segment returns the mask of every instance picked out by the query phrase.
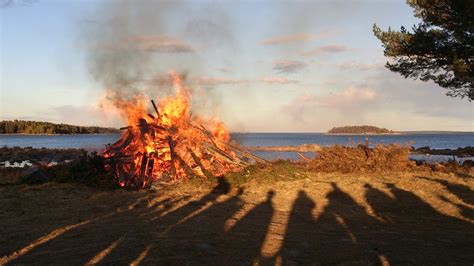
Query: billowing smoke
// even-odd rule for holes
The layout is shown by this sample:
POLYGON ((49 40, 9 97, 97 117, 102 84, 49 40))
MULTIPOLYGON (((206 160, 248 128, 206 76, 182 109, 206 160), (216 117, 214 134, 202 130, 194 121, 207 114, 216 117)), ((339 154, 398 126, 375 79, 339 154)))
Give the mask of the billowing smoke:
POLYGON ((193 52, 192 48, 176 38, 166 34, 167 27, 167 16, 180 8, 181 3, 177 1, 170 2, 138 1, 112 1, 106 3, 95 13, 87 19, 94 22, 84 24, 81 32, 86 51, 88 69, 93 78, 108 90, 127 95, 142 87, 156 70, 155 53, 166 53, 193 52))
MULTIPOLYGON (((208 75, 207 71, 226 64, 227 57, 224 50, 230 47, 235 50, 238 46, 233 34, 232 20, 220 6, 210 2, 203 2, 199 5, 191 5, 183 1, 142 1, 119 0, 105 2, 99 9, 87 15, 81 28, 81 42, 86 51, 86 59, 88 70, 93 78, 108 92, 108 97, 131 98, 138 94, 144 94, 153 98, 162 97, 171 93, 172 88, 168 73, 173 70, 181 74, 188 83, 194 82, 198 79, 191 76, 199 77, 208 75)), ((200 90, 193 95, 193 109, 198 112, 209 108, 219 106, 220 98, 219 92, 214 92, 211 86, 204 84, 195 84, 192 88, 200 90)), ((212 113, 217 110, 205 110, 212 113)))

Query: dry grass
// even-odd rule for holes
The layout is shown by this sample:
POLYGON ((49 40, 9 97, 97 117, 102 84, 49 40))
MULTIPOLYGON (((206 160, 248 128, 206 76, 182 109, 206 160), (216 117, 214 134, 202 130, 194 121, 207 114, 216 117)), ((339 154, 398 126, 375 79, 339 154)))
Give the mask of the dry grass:
POLYGON ((387 146, 382 145, 378 145, 374 148, 367 148, 364 144, 354 148, 335 145, 336 146, 327 147, 323 148, 318 156, 310 162, 308 164, 309 169, 317 171, 328 172, 340 172, 344 173, 355 172, 373 172, 396 171, 404 171, 412 169, 415 167, 415 163, 408 159, 410 148, 404 146, 392 144, 387 146))

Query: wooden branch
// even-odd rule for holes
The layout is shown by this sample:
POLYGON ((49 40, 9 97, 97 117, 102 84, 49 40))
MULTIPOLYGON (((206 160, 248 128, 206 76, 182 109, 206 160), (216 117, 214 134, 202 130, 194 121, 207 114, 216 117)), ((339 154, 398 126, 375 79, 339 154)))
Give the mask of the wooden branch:
POLYGON ((217 147, 213 145, 210 145, 208 144, 206 148, 208 148, 208 150, 211 150, 213 154, 218 154, 227 159, 227 161, 231 162, 235 162, 235 158, 233 158, 217 147))
POLYGON ((140 168, 140 172, 139 177, 140 182, 143 184, 145 180, 145 176, 147 168, 148 158, 145 152, 142 157, 140 168))
POLYGON ((160 130, 166 130, 168 129, 162 126, 157 125, 153 123, 148 123, 146 124, 142 124, 130 126, 122 127, 118 129, 122 130, 129 129, 136 127, 140 127, 149 126, 156 128, 160 130))
POLYGON ((160 114, 156 105, 154 101, 152 99, 151 102, 155 111, 157 115, 157 117, 160 117, 160 114))
POLYGON ((174 162, 175 160, 174 143, 171 136, 167 136, 168 146, 169 144, 171 158, 170 169, 170 173, 172 177, 176 177, 176 170, 174 162))
POLYGON ((242 156, 247 158, 255 160, 257 162, 259 162, 265 164, 270 164, 270 162, 264 159, 254 155, 246 150, 240 147, 230 143, 227 143, 221 142, 222 144, 227 146, 241 153, 242 156))
POLYGON ((319 145, 315 144, 302 144, 304 145, 294 146, 261 146, 247 147, 247 149, 255 151, 275 151, 294 152, 317 152, 321 151, 321 147, 319 145))
POLYGON ((196 175, 195 174, 189 165, 177 154, 175 154, 175 158, 177 159, 181 166, 185 171, 188 177, 192 177, 196 175))
POLYGON ((147 165, 147 169, 145 175, 146 180, 145 180, 147 188, 148 187, 150 187, 152 182, 152 177, 154 166, 154 159, 150 158, 149 159, 147 165))
POLYGON ((245 167, 249 165, 245 162, 244 162, 238 158, 233 158, 226 154, 225 152, 214 146, 209 144, 208 144, 203 147, 203 148, 207 150, 208 152, 226 162, 231 164, 238 165, 245 167))
POLYGON ((214 138, 214 137, 201 123, 200 127, 195 126, 195 128, 200 129, 211 141, 216 148, 217 146, 215 142, 215 141, 219 142, 221 145, 229 147, 240 152, 245 157, 252 159, 258 162, 266 164, 271 164, 268 161, 252 154, 246 150, 242 149, 242 148, 227 142, 224 142, 218 139, 214 138))
POLYGON ((111 151, 112 150, 114 154, 122 152, 122 150, 126 148, 132 142, 134 137, 133 134, 132 135, 130 131, 127 131, 124 135, 116 144, 118 144, 111 147, 111 151))
POLYGON ((299 152, 296 153, 301 157, 299 158, 301 158, 306 161, 310 161, 312 160, 308 158, 301 153, 299 152))
POLYGON ((212 173, 205 168, 202 163, 198 156, 189 148, 187 148, 187 150, 191 155, 196 164, 199 166, 204 175, 208 178, 212 178, 214 177, 212 173))
MULTIPOLYGON (((231 148, 240 152, 243 156, 244 157, 251 159, 255 160, 254 161, 266 164, 271 164, 266 160, 264 159, 254 155, 247 151, 239 147, 227 142, 224 142, 218 139, 214 138, 214 136, 202 125, 199 126, 201 127, 195 126, 194 127, 202 131, 208 138, 214 146, 214 147, 220 151, 222 150, 217 146, 216 141, 220 144, 227 147, 231 147, 231 148)), ((243 164, 246 166, 249 164, 245 163, 243 164)))

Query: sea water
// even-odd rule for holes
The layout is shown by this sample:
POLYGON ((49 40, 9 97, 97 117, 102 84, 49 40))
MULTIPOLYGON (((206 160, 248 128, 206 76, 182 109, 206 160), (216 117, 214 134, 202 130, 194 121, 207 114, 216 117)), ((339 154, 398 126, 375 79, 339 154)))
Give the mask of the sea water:
MULTIPOLYGON (((370 146, 381 144, 390 144, 394 143, 412 146, 416 148, 427 146, 433 149, 455 149, 459 147, 474 146, 474 132, 470 133, 421 133, 389 135, 334 135, 322 133, 234 133, 230 136, 243 146, 270 146, 297 145, 313 143, 322 146, 328 146, 336 144, 353 146, 365 142, 367 137, 370 146)), ((78 148, 85 149, 89 151, 99 151, 105 148, 105 145, 116 142, 120 137, 120 134, 87 134, 83 135, 0 135, 0 146, 15 147, 52 148, 78 148)), ((295 159, 299 157, 294 153, 288 152, 254 152, 258 155, 268 159, 276 159, 280 158, 289 159, 295 159)), ((452 157, 430 157, 444 160, 452 157)), ((427 156, 417 156, 422 160, 427 156)))

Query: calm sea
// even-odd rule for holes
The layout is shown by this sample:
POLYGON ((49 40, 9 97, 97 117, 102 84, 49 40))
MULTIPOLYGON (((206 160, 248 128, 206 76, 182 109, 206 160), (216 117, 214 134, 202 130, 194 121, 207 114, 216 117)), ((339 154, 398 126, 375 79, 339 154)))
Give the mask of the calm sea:
MULTIPOLYGON (((120 136, 119 134, 93 134, 89 135, 0 135, 0 146, 14 147, 55 148, 82 148, 91 151, 99 151, 103 149, 106 144, 112 143, 118 140, 120 136)), ((365 143, 365 136, 361 135, 331 135, 320 133, 234 133, 231 137, 244 146, 265 146, 298 145, 308 143, 314 143, 323 146, 329 146, 335 144, 348 145, 352 145, 360 143, 365 143)), ((384 135, 378 135, 368 136, 370 145, 381 144, 389 144, 393 143, 406 144, 416 147, 428 146, 438 149, 447 148, 454 149, 459 147, 474 146, 474 133, 470 133, 416 134, 384 135)), ((289 153, 257 152, 257 154, 268 159, 285 158, 296 158, 295 154, 289 153)))

